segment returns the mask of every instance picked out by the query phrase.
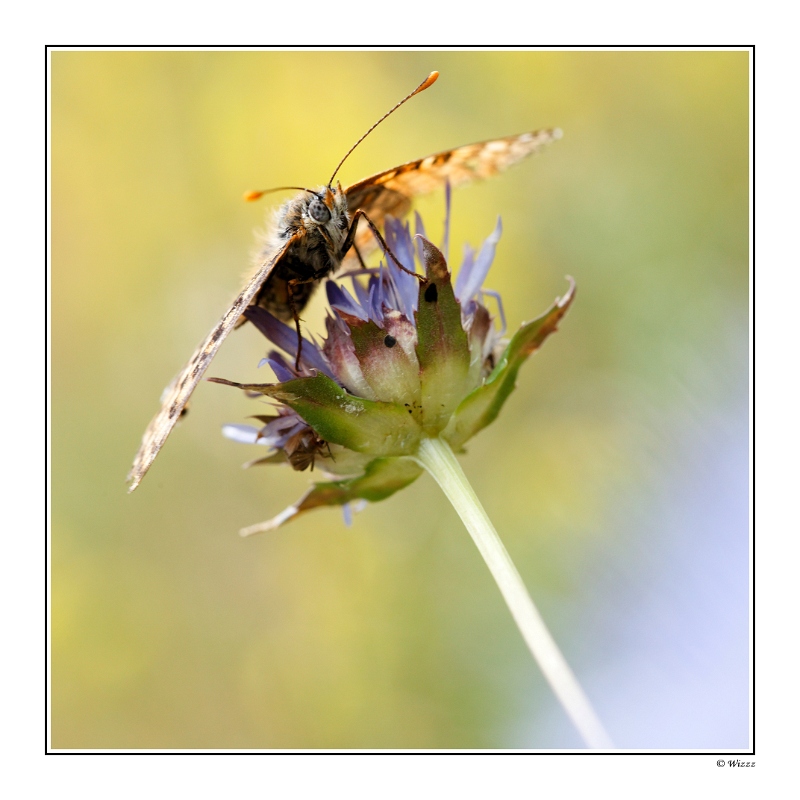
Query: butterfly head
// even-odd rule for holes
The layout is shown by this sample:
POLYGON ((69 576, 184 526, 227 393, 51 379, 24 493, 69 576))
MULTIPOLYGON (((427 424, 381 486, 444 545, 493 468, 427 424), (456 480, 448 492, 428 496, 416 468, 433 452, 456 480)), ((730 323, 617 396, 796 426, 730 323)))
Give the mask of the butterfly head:
POLYGON ((346 230, 349 222, 346 195, 338 182, 335 187, 327 186, 322 187, 316 191, 310 192, 306 197, 306 215, 307 221, 318 226, 336 230, 346 230))

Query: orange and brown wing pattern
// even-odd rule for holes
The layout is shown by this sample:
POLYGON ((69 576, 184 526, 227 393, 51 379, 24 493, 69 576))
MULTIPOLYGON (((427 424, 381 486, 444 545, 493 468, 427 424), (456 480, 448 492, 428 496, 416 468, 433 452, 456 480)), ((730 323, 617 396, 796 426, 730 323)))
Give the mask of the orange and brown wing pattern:
MULTIPOLYGON (((561 131, 557 129, 545 129, 472 144, 425 157, 363 179, 348 188, 346 192, 350 214, 362 208, 379 228, 388 214, 400 218, 409 211, 412 197, 430 192, 443 186, 448 179, 454 188, 475 180, 486 179, 506 169, 529 155, 536 153, 549 143, 561 137, 561 131)), ((356 245, 370 250, 372 235, 367 228, 359 231, 356 245)))
POLYGON ((144 434, 141 445, 128 476, 129 493, 137 487, 159 452, 175 424, 181 416, 191 395, 210 364, 221 344, 235 326, 237 321, 294 240, 292 237, 262 263, 229 308, 196 350, 185 366, 167 387, 162 396, 162 406, 150 423, 144 434))

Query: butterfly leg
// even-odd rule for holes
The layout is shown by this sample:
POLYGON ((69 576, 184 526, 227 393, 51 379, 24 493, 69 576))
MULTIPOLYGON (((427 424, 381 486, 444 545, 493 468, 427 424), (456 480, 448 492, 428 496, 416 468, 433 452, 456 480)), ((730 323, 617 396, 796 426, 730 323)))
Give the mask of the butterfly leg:
POLYGON ((390 256, 397 266, 403 271, 415 277, 422 283, 427 283, 426 279, 421 275, 403 266, 387 244, 377 227, 362 209, 358 209, 353 215, 351 225, 341 251, 341 258, 343 258, 354 244, 359 219, 363 217, 366 222, 377 239, 381 247, 388 256, 390 256))
POLYGON ((300 319, 297 306, 294 295, 294 289, 296 285, 310 282, 310 281, 298 279, 289 279, 287 283, 288 299, 291 312, 294 321, 297 334, 297 342, 298 340, 295 362, 295 368, 298 372, 300 368, 300 362, 302 351, 302 342, 303 342, 300 323, 300 319))
POLYGON ((352 247, 356 254, 358 260, 362 269, 367 269, 367 266, 357 246, 353 242, 352 247))
POLYGON ((302 348, 303 340, 301 330, 299 311, 304 307, 308 299, 308 295, 301 292, 301 297, 302 305, 298 306, 296 298, 297 287, 305 286, 316 283, 326 276, 330 270, 324 270, 305 278, 292 278, 286 281, 289 308, 294 321, 298 340, 295 362, 295 369, 299 371, 302 352, 302 348))

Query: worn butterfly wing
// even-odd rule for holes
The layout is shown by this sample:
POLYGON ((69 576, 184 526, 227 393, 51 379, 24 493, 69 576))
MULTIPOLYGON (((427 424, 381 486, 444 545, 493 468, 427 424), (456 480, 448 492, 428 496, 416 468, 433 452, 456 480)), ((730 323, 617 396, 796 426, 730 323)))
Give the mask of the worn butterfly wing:
POLYGON ((141 445, 128 476, 129 492, 133 491, 139 484, 154 460, 185 407, 191 395, 214 357, 222 342, 229 334, 262 285, 297 237, 288 239, 273 255, 264 260, 214 328, 198 347, 186 365, 166 388, 162 396, 162 406, 150 423, 144 434, 141 445))
MULTIPOLYGON (((472 181, 489 178, 537 151, 562 136, 560 129, 543 129, 502 138, 472 144, 434 154, 368 177, 350 186, 346 191, 349 213, 362 209, 378 227, 382 227, 386 216, 403 217, 409 210, 414 196, 428 193, 443 186, 448 179, 453 188, 472 181)), ((359 231, 355 241, 361 252, 373 250, 376 242, 365 224, 359 231)))

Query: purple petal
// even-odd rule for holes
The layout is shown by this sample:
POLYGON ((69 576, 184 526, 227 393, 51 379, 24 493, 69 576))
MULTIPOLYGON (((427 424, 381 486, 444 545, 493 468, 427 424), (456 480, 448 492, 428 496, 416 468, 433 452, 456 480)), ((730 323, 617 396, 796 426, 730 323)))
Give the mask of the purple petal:
POLYGON ((414 277, 396 267, 391 261, 390 266, 389 273, 393 299, 392 306, 412 319, 418 295, 418 282, 414 277))
POLYGON ((474 257, 475 253, 473 249, 470 245, 465 243, 463 259, 455 283, 454 292, 457 299, 463 304, 469 301, 469 297, 463 294, 465 287, 470 283, 470 276, 474 267, 474 257))
POLYGON ((287 440, 300 430, 307 427, 306 423, 296 415, 292 414, 278 417, 272 420, 262 428, 258 442, 276 449, 283 447, 287 440))
POLYGON ((409 280, 414 281, 413 286, 416 287, 416 281, 409 275, 401 270, 389 259, 388 271, 389 279, 386 294, 387 305, 398 310, 407 315, 412 313, 410 304, 412 300, 412 295, 408 282, 409 280))
POLYGON ((424 263, 421 237, 427 239, 424 226, 423 221, 419 213, 415 210, 415 238, 417 259, 420 263, 424 263))
POLYGON ((451 185, 449 179, 447 179, 445 185, 445 190, 446 212, 444 226, 444 232, 441 251, 447 263, 449 260, 449 236, 450 224, 451 202, 451 185))
POLYGON ((342 505, 342 511, 345 525, 351 526, 353 521, 354 515, 361 512, 367 505, 366 501, 362 499, 356 499, 358 500, 351 501, 342 505))
POLYGON ((338 309, 345 313, 366 321, 368 317, 364 309, 350 294, 347 290, 330 280, 326 282, 326 292, 330 306, 338 309))
POLYGON ((346 527, 351 527, 353 522, 353 512, 350 503, 346 503, 342 505, 342 510, 343 520, 346 527))
POLYGON ((383 321, 383 307, 385 296, 383 282, 380 278, 370 282, 369 293, 369 315, 370 319, 380 326, 383 321))
POLYGON ((506 318, 504 312, 502 300, 500 294, 494 290, 482 289, 482 293, 494 298, 498 307, 498 312, 500 319, 500 328, 498 332, 498 336, 503 336, 507 330, 506 318))
MULTIPOLYGON (((358 273, 352 273, 347 277, 351 277, 353 289, 356 295, 357 300, 362 309, 364 309, 369 316, 370 308, 370 301, 368 285, 367 286, 357 277, 358 273)), ((362 269, 360 272, 364 272, 362 269)))
POLYGON ((227 438, 240 443, 249 444, 255 444, 259 438, 259 430, 251 426, 242 424, 227 424, 222 426, 222 434, 227 438))
POLYGON ((417 237, 422 236, 423 238, 427 238, 423 222, 419 212, 415 211, 415 236, 417 237))
MULTIPOLYGON (((263 308, 256 306, 249 306, 243 314, 274 344, 292 357, 296 357, 298 338, 295 330, 279 320, 263 308)), ((332 372, 321 353, 314 343, 303 337, 303 342, 301 363, 326 375, 333 378, 332 372)))
POLYGON ((259 368, 265 362, 269 365, 279 382, 283 382, 291 380, 297 377, 293 370, 289 367, 281 357, 276 353, 264 359, 259 364, 259 368))
MULTIPOLYGON (((417 296, 417 280, 411 275, 397 267, 392 258, 387 258, 391 283, 395 291, 396 301, 395 307, 407 316, 413 317, 414 303, 417 296)), ((388 216, 386 220, 387 243, 406 268, 412 271, 415 267, 413 252, 413 245, 409 230, 398 221, 388 216)))
MULTIPOLYGON (((396 287, 393 277, 396 268, 392 269, 391 264, 391 259, 388 266, 381 262, 382 277, 380 287, 380 300, 381 318, 383 318, 383 313, 388 310, 397 309, 401 308, 401 299, 396 287)), ((376 301, 378 298, 378 293, 376 293, 376 301)))
POLYGON ((410 276, 405 276, 409 279, 400 287, 401 301, 401 306, 400 308, 409 319, 414 319, 419 292, 418 289, 419 283, 410 276))
POLYGON ((498 216, 497 224, 494 230, 483 243, 480 251, 463 284, 457 283, 456 294, 460 301, 465 301, 472 298, 480 289, 492 263, 495 254, 496 246, 502 234, 502 225, 501 220, 498 216))
POLYGON ((412 242, 408 228, 399 221, 388 215, 385 224, 386 237, 388 246, 398 258, 401 264, 409 270, 414 270, 414 256, 412 242))

